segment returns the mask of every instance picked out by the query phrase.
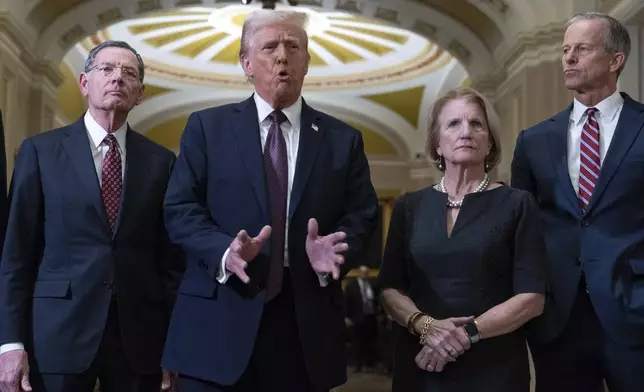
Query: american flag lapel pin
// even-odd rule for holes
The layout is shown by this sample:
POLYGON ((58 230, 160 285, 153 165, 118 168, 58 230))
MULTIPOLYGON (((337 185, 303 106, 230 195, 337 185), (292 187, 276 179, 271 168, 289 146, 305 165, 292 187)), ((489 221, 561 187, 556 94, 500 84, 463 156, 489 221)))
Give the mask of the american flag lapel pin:
POLYGON ((313 130, 317 132, 318 130, 318 126, 316 124, 312 124, 312 126, 311 126, 313 130))

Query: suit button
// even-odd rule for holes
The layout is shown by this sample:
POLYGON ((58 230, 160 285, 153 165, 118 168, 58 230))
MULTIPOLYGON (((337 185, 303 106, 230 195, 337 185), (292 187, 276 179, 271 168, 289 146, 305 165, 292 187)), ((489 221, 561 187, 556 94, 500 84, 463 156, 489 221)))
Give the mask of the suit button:
POLYGON ((590 226, 590 223, 586 220, 582 220, 581 225, 582 223, 582 227, 586 227, 590 226))

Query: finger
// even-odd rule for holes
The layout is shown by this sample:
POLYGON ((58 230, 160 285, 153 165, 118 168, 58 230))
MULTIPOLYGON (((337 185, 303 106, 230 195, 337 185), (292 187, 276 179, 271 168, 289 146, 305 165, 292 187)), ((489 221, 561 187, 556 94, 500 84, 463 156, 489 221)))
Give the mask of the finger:
POLYGON ((448 350, 453 357, 459 356, 463 354, 466 350, 466 349, 461 343, 456 336, 452 336, 448 337, 447 342, 449 345, 451 350, 448 350))
POLYGON ((436 359, 435 362, 431 363, 430 366, 432 366, 434 372, 441 372, 444 368, 446 364, 445 362, 438 359, 436 359))
POLYGON ((344 263, 344 257, 340 255, 335 255, 332 259, 332 261, 335 263, 333 264, 339 265, 344 263))
POLYGON ((340 277, 340 269, 335 265, 334 264, 331 268, 331 273, 333 277, 334 280, 338 280, 340 277))
POLYGON ((25 372, 22 377, 21 382, 20 384, 23 391, 30 392, 32 391, 32 388, 29 381, 29 376, 28 372, 25 372))
POLYGON ((315 218, 311 218, 308 222, 308 235, 309 239, 313 240, 313 239, 317 238, 318 234, 318 223, 316 219, 315 218))
POLYGON ((466 333, 464 329, 462 327, 460 328, 459 328, 455 331, 453 337, 454 335, 457 339, 466 350, 470 348, 471 346, 471 341, 469 337, 466 333))
POLYGON ((464 325, 473 321, 475 317, 474 316, 471 316, 467 317, 460 317, 450 318, 449 320, 453 322, 455 326, 459 327, 464 326, 464 325))
POLYGON ((234 266, 234 268, 233 272, 241 281, 245 283, 249 283, 250 280, 248 276, 245 271, 246 266, 247 268, 247 263, 246 263, 242 261, 240 263, 234 266))
POLYGON ((339 243, 337 243, 332 246, 332 251, 337 254, 337 253, 341 253, 346 251, 349 249, 349 245, 347 243, 341 242, 339 243))
POLYGON ((261 230, 257 236, 252 239, 257 242, 262 243, 267 240, 270 236, 272 232, 272 230, 271 226, 265 225, 261 230))
POLYGON ((325 236, 325 240, 326 239, 332 243, 335 244, 346 239, 346 233, 344 232, 335 232, 325 236))
POLYGON ((239 242, 242 247, 246 245, 250 239, 246 230, 241 230, 238 234, 236 238, 239 242))
POLYGON ((451 356, 447 351, 446 349, 441 346, 437 346, 439 347, 435 347, 435 349, 439 357, 443 360, 447 362, 451 362, 455 361, 455 358, 451 357, 451 356))
POLYGON ((417 360, 416 362, 418 367, 422 369, 426 369, 430 362, 431 358, 431 356, 427 347, 423 347, 420 351, 417 356, 417 360))

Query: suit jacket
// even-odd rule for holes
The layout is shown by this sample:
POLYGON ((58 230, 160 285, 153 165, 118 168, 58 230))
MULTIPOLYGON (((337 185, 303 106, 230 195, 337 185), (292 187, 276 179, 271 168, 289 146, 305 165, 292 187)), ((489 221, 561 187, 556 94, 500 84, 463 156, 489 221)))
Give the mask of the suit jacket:
POLYGON ((4 131, 2 115, 0 111, 0 253, 1 253, 3 246, 6 228, 7 219, 9 207, 8 203, 7 186, 6 154, 4 131))
MULTIPOLYGON (((270 240, 246 269, 251 283, 245 284, 234 275, 222 286, 216 279, 223 255, 238 232, 243 229, 255 237, 264 225, 269 224, 269 209, 256 104, 252 97, 243 102, 200 111, 190 116, 181 141, 181 150, 165 199, 166 223, 171 240, 182 245, 188 260, 169 331, 163 363, 164 367, 180 373, 226 385, 234 384, 248 366, 265 301, 265 285, 269 256, 270 240)), ((345 230, 350 250, 345 254, 344 273, 358 261, 375 227, 378 208, 360 133, 347 125, 303 103, 299 147, 288 215, 290 220, 288 237, 289 261, 295 299, 295 310, 304 354, 311 381, 320 389, 329 389, 346 381, 343 295, 340 282, 331 280, 327 287, 321 287, 304 251, 308 220, 312 217, 318 219, 320 235, 345 230)))
MULTIPOLYGON (((346 312, 346 316, 355 324, 360 323, 364 317, 364 307, 360 286, 357 279, 353 279, 347 283, 345 288, 346 312)), ((377 315, 379 310, 378 308, 379 304, 378 302, 379 294, 376 287, 374 279, 365 279, 370 285, 373 292, 373 305, 374 315, 377 315)))
POLYGON ((125 353, 132 368, 139 373, 158 372, 172 302, 180 277, 181 260, 177 251, 169 242, 163 220, 163 200, 175 157, 172 152, 129 129, 126 136, 127 158, 118 222, 113 234, 103 204, 87 131, 82 118, 71 125, 32 137, 22 142, 16 162, 10 193, 11 206, 6 241, 0 266, 0 344, 22 342, 41 373, 80 373, 88 368, 96 355, 103 333, 113 292, 116 296, 125 353))
POLYGON ((520 133, 517 141, 512 167, 512 186, 531 192, 539 204, 545 232, 548 256, 549 287, 544 314, 532 322, 532 337, 537 342, 548 342, 557 337, 566 323, 579 289, 580 279, 583 271, 592 303, 604 329, 616 340, 628 345, 644 344, 644 195, 642 188, 644 173, 644 106, 622 93, 625 101, 614 135, 601 168, 601 173, 586 213, 582 212, 569 175, 567 159, 567 135, 572 105, 557 115, 520 133))

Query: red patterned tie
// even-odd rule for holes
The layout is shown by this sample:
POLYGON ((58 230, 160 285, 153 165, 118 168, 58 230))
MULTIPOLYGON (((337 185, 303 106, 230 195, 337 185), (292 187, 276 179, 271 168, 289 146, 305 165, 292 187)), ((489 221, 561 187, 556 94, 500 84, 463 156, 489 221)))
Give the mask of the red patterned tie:
POLYGON ((268 116, 271 122, 264 148, 264 161, 270 208, 270 223, 272 230, 270 240, 271 245, 269 270, 266 287, 267 293, 267 301, 271 300, 281 291, 284 263, 287 195, 288 191, 288 170, 286 144, 280 125, 288 120, 282 111, 276 110, 268 116))
POLYGON ((122 177, 122 163, 117 141, 113 134, 108 134, 103 141, 110 148, 105 156, 103 161, 101 177, 102 181, 101 192, 105 208, 111 228, 114 230, 119 210, 121 193, 122 177))
POLYGON ((601 165, 600 160, 600 133, 599 125, 595 118, 596 108, 590 108, 586 110, 587 118, 582 130, 580 146, 580 162, 579 185, 579 200, 581 208, 586 211, 600 174, 601 165))

